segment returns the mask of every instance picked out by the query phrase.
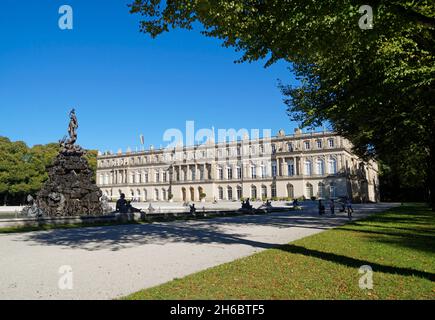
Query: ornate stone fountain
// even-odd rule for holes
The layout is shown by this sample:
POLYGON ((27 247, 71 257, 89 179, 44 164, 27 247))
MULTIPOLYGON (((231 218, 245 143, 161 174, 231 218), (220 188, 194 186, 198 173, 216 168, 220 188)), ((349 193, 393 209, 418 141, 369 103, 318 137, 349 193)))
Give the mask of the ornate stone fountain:
MULTIPOLYGON (((34 210, 35 214, 51 217, 67 216, 100 215, 104 213, 103 206, 99 199, 102 197, 102 192, 93 181, 93 173, 85 157, 86 151, 76 144, 77 138, 78 121, 74 109, 70 113, 70 122, 68 130, 69 140, 65 137, 59 142, 61 149, 51 166, 47 167, 49 178, 38 194, 35 202, 34 209, 38 208, 39 211, 34 210)), ((27 214, 31 215, 31 211, 27 214)))

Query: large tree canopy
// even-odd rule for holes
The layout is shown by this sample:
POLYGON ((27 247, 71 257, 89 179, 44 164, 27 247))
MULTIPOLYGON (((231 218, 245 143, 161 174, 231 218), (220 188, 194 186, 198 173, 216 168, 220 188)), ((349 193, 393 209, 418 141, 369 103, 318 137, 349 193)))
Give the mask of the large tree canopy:
POLYGON ((136 0, 131 5, 131 12, 142 14, 141 31, 155 37, 176 27, 191 29, 199 23, 205 35, 222 39, 224 46, 231 46, 243 53, 240 62, 267 59, 269 65, 281 59, 291 62, 292 67, 301 84, 297 87, 281 85, 290 116, 304 126, 316 126, 327 120, 335 130, 352 141, 359 155, 382 160, 396 171, 403 171, 402 179, 407 182, 424 183, 431 191, 432 205, 435 199, 435 139, 434 96, 435 60, 434 51, 435 5, 433 0, 412 1, 376 0, 365 1, 373 10, 373 29, 360 28, 360 20, 365 18, 360 11, 361 1, 344 0, 136 0))

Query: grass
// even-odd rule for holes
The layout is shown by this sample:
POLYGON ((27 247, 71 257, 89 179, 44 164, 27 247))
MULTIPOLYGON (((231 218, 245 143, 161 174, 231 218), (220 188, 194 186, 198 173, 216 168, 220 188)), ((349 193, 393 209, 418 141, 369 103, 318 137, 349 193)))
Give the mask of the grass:
POLYGON ((208 299, 294 299, 298 300, 313 299, 385 299, 389 300, 416 299, 435 299, 435 214, 423 205, 411 204, 392 209, 364 220, 357 221, 336 229, 312 236, 275 249, 265 251, 261 253, 207 270, 157 287, 141 291, 125 298, 131 300, 208 299), (359 268, 364 265, 370 265, 374 272, 374 290, 360 290, 359 285, 359 268))

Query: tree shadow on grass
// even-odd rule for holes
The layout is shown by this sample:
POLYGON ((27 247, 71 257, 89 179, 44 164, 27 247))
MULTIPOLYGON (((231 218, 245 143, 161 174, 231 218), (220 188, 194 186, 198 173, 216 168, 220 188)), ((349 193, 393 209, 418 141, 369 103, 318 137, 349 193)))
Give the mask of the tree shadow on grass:
POLYGON ((416 206, 411 208, 407 207, 396 208, 395 212, 389 213, 379 216, 372 216, 365 220, 356 222, 352 224, 341 227, 340 230, 359 233, 365 235, 369 241, 410 248, 424 252, 432 253, 435 252, 435 216, 424 206, 416 206))
POLYGON ((414 276, 430 280, 431 281, 435 281, 435 274, 433 273, 407 268, 388 266, 377 263, 366 261, 332 253, 330 253, 314 250, 299 246, 293 245, 286 245, 279 247, 279 249, 288 253, 296 254, 315 258, 343 265, 349 267, 353 268, 358 269, 362 266, 366 265, 370 265, 373 269, 374 272, 388 273, 394 275, 410 276, 414 276))

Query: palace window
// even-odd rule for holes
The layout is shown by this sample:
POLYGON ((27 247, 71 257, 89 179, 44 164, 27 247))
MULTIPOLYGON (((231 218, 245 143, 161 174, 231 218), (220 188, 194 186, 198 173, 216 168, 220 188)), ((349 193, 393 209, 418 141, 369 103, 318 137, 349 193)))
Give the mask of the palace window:
POLYGON ((191 173, 191 179, 192 181, 196 180, 196 168, 192 168, 191 173))
POLYGON ((254 179, 258 178, 257 177, 257 169, 255 165, 251 166, 251 177, 254 179))
POLYGON ((243 178, 242 172, 242 168, 239 166, 236 168, 237 172, 237 179, 239 179, 239 180, 243 178))
POLYGON ((232 201, 233 199, 233 189, 230 187, 229 186, 227 190, 228 196, 228 200, 232 201))
POLYGON ((319 198, 323 199, 326 198, 326 189, 324 184, 320 182, 318 185, 318 194, 319 198))
POLYGON ((306 196, 309 200, 310 199, 314 197, 313 185, 309 183, 307 183, 306 186, 306 196))
POLYGON ((329 161, 329 173, 332 174, 337 174, 337 161, 333 158, 332 157, 329 161))
POLYGON ((292 143, 288 143, 287 146, 288 153, 289 152, 293 152, 294 150, 293 144, 292 143))
POLYGON ((232 180, 233 178, 233 171, 232 167, 228 167, 227 170, 227 175, 229 180, 232 180))
POLYGON ((304 142, 305 150, 310 150, 311 149, 311 145, 309 141, 306 141, 304 142))
POLYGON ((220 167, 218 169, 218 178, 219 180, 223 180, 224 178, 223 169, 224 168, 220 167))
POLYGON ((335 143, 334 139, 329 139, 328 142, 328 144, 330 148, 334 148, 335 144, 335 143))
POLYGON ((337 197, 336 193, 337 189, 334 183, 331 183, 330 186, 330 198, 335 198, 337 197))
POLYGON ((320 160, 317 160, 317 174, 320 175, 324 175, 325 173, 324 165, 324 161, 322 159, 318 159, 320 160))
POLYGON ((305 175, 310 176, 312 175, 312 164, 310 160, 306 160, 308 161, 305 161, 305 175))
POLYGON ((292 184, 288 184, 287 187, 287 194, 289 198, 294 199, 294 186, 292 184))
POLYGON ((262 178, 266 178, 267 176, 267 172, 266 167, 267 166, 263 165, 261 167, 261 176, 262 178))
POLYGON ((156 182, 160 182, 160 173, 158 172, 156 172, 155 179, 156 177, 156 182))
POLYGON ((256 186, 252 186, 251 189, 251 198, 253 199, 257 199, 257 190, 256 186))
POLYGON ((272 154, 276 154, 277 148, 275 144, 272 144, 272 154))
POLYGON ((272 176, 275 177, 277 176, 277 164, 276 162, 272 162, 272 176))
POLYGON ((267 187, 266 186, 262 186, 262 197, 263 199, 268 197, 267 187))
POLYGON ((242 188, 243 187, 239 186, 237 188, 237 200, 239 200, 243 197, 242 188))
POLYGON ((219 200, 223 200, 224 196, 224 191, 222 187, 219 187, 218 190, 218 196, 219 200))
POLYGON ((276 198, 277 196, 277 189, 275 184, 272 184, 271 189, 271 196, 272 198, 276 198))
POLYGON ((317 140, 317 147, 318 149, 322 149, 323 145, 321 140, 317 140))
POLYGON ((287 165, 288 165, 288 176, 294 176, 295 174, 295 166, 293 161, 289 161, 287 165))

